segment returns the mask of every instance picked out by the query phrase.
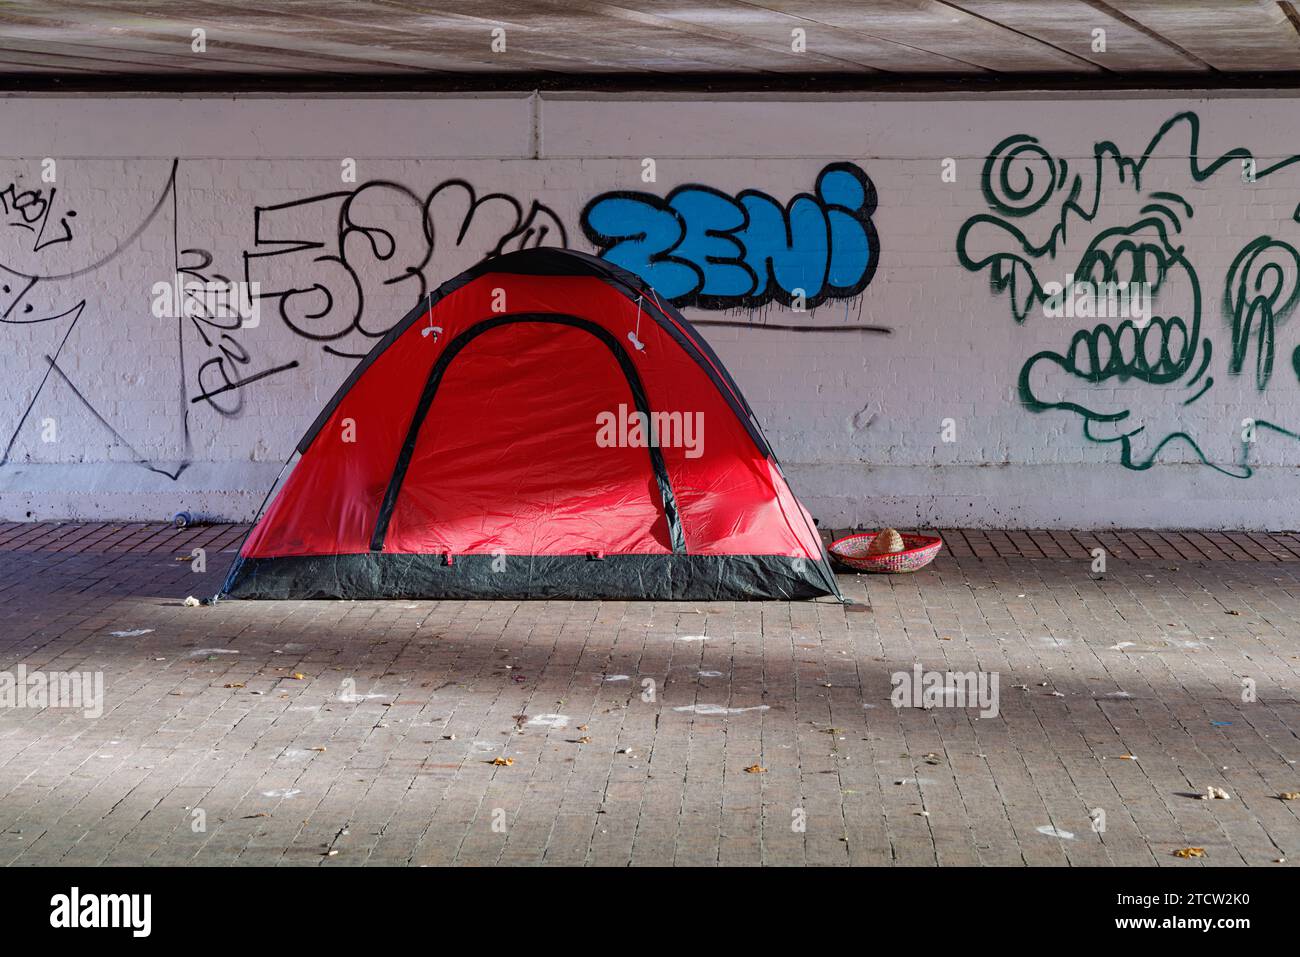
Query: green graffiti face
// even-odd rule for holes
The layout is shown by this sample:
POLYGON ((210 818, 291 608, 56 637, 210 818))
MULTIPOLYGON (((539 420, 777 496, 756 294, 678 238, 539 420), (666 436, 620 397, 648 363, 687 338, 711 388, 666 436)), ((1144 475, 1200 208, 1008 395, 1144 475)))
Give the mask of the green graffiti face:
MULTIPOLYGON (((1300 300, 1300 255, 1292 245, 1263 234, 1241 247, 1226 275, 1212 277, 1214 287, 1222 280, 1222 327, 1202 316, 1202 281, 1194 267, 1184 226, 1196 213, 1190 198, 1198 185, 1218 173, 1217 190, 1231 189, 1233 173, 1240 173, 1241 189, 1300 161, 1292 155, 1263 167, 1242 147, 1204 161, 1199 154, 1199 119, 1184 112, 1166 121, 1139 156, 1127 156, 1109 141, 1096 144, 1085 174, 1071 174, 1068 159, 1057 159, 1029 134, 1012 134, 994 147, 982 169, 982 192, 990 211, 972 216, 960 228, 956 244, 960 263, 971 272, 988 271, 992 293, 1007 296, 1013 320, 1055 323, 1061 330, 1064 348, 1040 350, 1026 359, 1018 377, 1019 398, 1030 412, 1066 411, 1080 417, 1085 438, 1115 448, 1119 463, 1132 470, 1147 470, 1167 446, 1228 476, 1249 477, 1249 444, 1259 428, 1300 439, 1300 434, 1241 410, 1227 416, 1213 439, 1193 434, 1183 423, 1205 420, 1188 412, 1214 388, 1215 335, 1226 338, 1226 374, 1238 378, 1250 365, 1256 396, 1267 388, 1274 371, 1278 329, 1300 300), (1144 173, 1151 180, 1157 154, 1164 179, 1185 182, 1178 190, 1143 190, 1144 173), (1137 304, 1128 296, 1140 289, 1137 304)), ((1293 372, 1300 378, 1300 349, 1291 354, 1293 372)), ((1278 228, 1294 229, 1299 210, 1278 228)))

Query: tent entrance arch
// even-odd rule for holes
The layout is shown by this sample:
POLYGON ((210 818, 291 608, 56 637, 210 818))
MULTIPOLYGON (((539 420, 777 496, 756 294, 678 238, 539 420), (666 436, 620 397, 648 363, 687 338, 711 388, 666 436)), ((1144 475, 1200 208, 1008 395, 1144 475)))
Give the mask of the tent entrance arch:
MULTIPOLYGON (((418 457, 439 472, 428 493, 437 496, 438 509, 426 507, 416 519, 446 539, 446 523, 455 519, 477 495, 463 485, 472 476, 472 465, 429 449, 430 437, 425 436, 425 424, 456 424, 464 418, 451 411, 441 418, 430 416, 440 393, 450 393, 461 406, 480 407, 473 428, 490 430, 487 438, 511 446, 533 439, 529 446, 541 446, 542 457, 512 455, 513 475, 499 476, 490 488, 510 494, 513 500, 497 508, 486 507, 490 503, 477 501, 473 516, 496 516, 512 525, 473 545, 489 544, 508 551, 513 543, 506 533, 522 528, 515 516, 529 511, 533 495, 520 496, 521 482, 528 491, 553 477, 555 467, 581 468, 584 460, 601 465, 604 490, 616 483, 615 494, 602 495, 603 503, 590 502, 580 516, 571 510, 549 516, 550 524, 578 517, 592 531, 645 518, 648 511, 656 532, 651 547, 661 541, 666 551, 685 555, 686 545, 662 450, 653 444, 630 455, 608 455, 593 443, 598 412, 629 402, 648 419, 652 414, 638 371, 622 345, 600 324, 561 313, 525 313, 493 317, 477 322, 450 343, 430 372, 383 500, 369 550, 382 551, 413 458, 418 457), (535 325, 546 337, 523 345, 514 342, 477 359, 477 364, 491 363, 483 372, 488 384, 503 376, 502 367, 519 356, 528 364, 559 364, 566 360, 564 381, 547 381, 545 393, 511 398, 511 391, 534 388, 529 377, 517 376, 518 385, 499 387, 505 393, 481 400, 476 379, 461 385, 452 380, 443 391, 443 384, 457 361, 474 361, 473 355, 461 358, 484 334, 523 324, 535 325), (514 413, 528 400, 544 405, 555 403, 555 390, 578 391, 577 399, 587 398, 588 416, 567 408, 559 421, 521 436, 506 426, 524 421, 514 413), (603 371, 605 380, 623 380, 624 391, 593 388, 593 378, 603 371), (641 503, 628 487, 627 465, 633 465, 632 484, 638 480, 650 493, 641 503), (558 445, 572 453, 566 461, 549 458, 560 437, 569 440, 558 445), (579 378, 572 373, 575 366, 585 372, 579 378), (525 464, 530 475, 516 475, 525 464), (573 331, 556 335, 554 329, 573 331)), ((601 554, 609 543, 570 527, 568 550, 601 554)), ((418 533, 415 541, 402 541, 402 550, 421 544, 418 533)), ((411 528, 412 518, 408 515, 401 528, 411 528)), ((568 397, 566 405, 582 404, 568 397)), ((476 445, 491 445, 480 438, 476 445)))

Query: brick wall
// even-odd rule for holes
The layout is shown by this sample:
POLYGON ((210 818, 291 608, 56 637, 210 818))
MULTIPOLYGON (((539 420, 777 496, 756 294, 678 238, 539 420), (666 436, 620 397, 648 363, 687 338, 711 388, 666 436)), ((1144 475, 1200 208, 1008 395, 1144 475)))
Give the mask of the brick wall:
POLYGON ((220 518, 250 518, 298 438, 359 356, 427 290, 494 250, 561 242, 643 270, 701 326, 747 394, 803 500, 823 523, 1294 528, 1300 447, 1300 327, 1292 317, 1300 258, 1300 176, 1294 98, 1051 98, 727 100, 500 96, 445 98, 4 98, 0 106, 6 137, 0 168, 0 446, 0 518, 165 518, 181 508, 220 518), (1156 282, 1151 321, 1045 315, 1042 286, 1110 261, 1123 277, 1156 282), (257 325, 154 314, 156 288, 181 269, 187 277, 259 283, 257 325))

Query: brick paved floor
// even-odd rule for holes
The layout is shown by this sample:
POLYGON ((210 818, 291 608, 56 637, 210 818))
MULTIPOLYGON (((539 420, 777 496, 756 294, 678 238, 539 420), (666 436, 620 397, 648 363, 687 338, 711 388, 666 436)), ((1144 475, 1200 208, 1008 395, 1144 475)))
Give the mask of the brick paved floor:
POLYGON ((932 567, 909 577, 841 576, 844 589, 871 611, 820 603, 231 602, 194 609, 181 600, 215 592, 244 530, 236 526, 175 530, 161 525, 0 525, 0 668, 104 672, 104 714, 96 720, 70 709, 0 709, 0 862, 16 864, 683 864, 1118 864, 1193 867, 1300 860, 1300 803, 1278 795, 1300 789, 1300 536, 1278 535, 947 531, 948 548, 932 567), (977 708, 893 708, 890 677, 920 662, 926 670, 983 671, 999 679, 999 714, 981 718, 977 708), (1106 548, 1106 575, 1092 574, 1094 547, 1106 548), (1209 784, 1226 789, 1231 800, 1199 800, 1209 784), (192 571, 191 549, 206 549, 206 572, 192 571), (1174 850, 1204 847, 1204 859, 1178 860, 1174 850))

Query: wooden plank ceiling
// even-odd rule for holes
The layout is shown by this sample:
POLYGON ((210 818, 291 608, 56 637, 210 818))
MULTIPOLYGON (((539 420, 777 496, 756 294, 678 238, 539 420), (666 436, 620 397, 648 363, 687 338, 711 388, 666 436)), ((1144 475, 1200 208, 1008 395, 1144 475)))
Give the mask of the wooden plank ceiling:
POLYGON ((1199 76, 1300 71, 1300 14, 1289 0, 787 0, 271 0, 256 3, 207 0, 131 3, 114 0, 13 0, 0 6, 0 72, 13 79, 133 77, 314 76, 395 78, 500 76, 709 75, 755 80, 794 75, 834 74, 878 79, 896 76, 980 77, 1052 74, 1104 80, 1120 76, 1199 76), (494 28, 505 29, 505 52, 492 50, 494 28), (796 30, 805 31, 806 51, 791 50, 796 30), (194 30, 203 30, 206 50, 194 51, 194 30))

